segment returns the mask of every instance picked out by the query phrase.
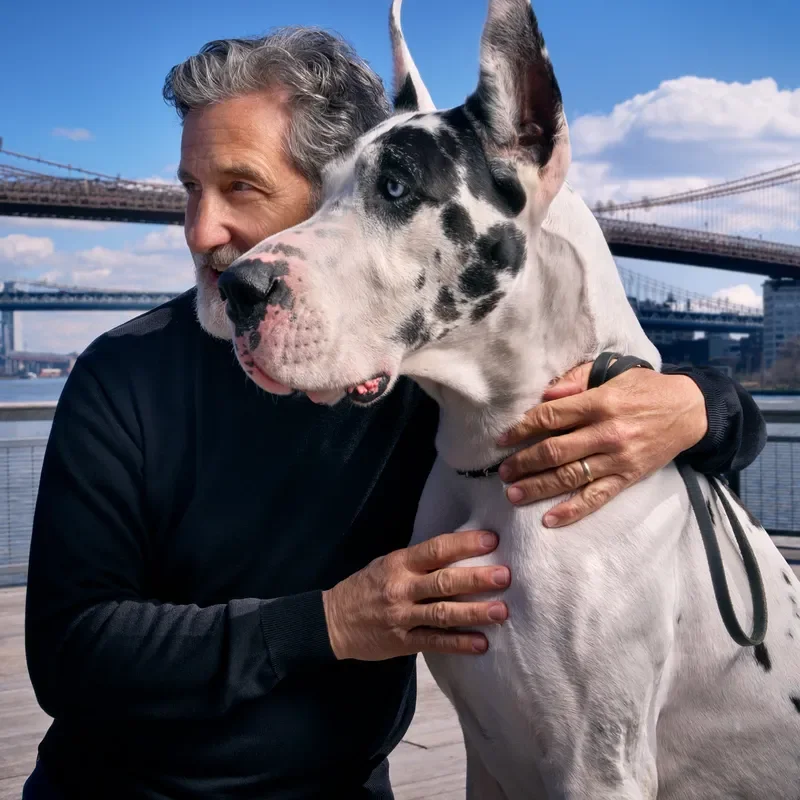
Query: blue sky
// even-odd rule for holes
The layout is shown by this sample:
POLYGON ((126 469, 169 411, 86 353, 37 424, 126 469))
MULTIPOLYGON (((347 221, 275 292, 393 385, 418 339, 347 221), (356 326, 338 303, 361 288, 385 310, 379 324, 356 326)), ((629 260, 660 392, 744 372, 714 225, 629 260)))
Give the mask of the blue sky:
MULTIPOLYGON (((590 199, 657 193, 706 181, 731 178, 800 159, 800 57, 797 50, 800 4, 795 0, 755 4, 750 0, 613 0, 541 0, 534 4, 559 78, 573 134, 575 164, 571 180, 590 199)), ((172 178, 179 156, 180 128, 173 111, 161 101, 161 86, 168 69, 213 38, 263 33, 280 24, 317 24, 344 34, 387 82, 391 80, 387 26, 388 0, 295 0, 288 2, 146 0, 133 4, 41 2, 13 3, 5 12, 0 67, 4 80, 0 131, 5 148, 103 172, 141 178, 172 178)), ((138 225, 68 227, 0 219, 0 279, 22 274, 110 286, 183 289, 191 282, 191 264, 177 231, 138 225)), ((479 37, 487 0, 404 0, 404 26, 409 44, 437 105, 457 105, 475 86, 479 37)), ((26 346, 70 343, 79 349, 121 315, 26 315, 26 346)), ((692 268, 627 262, 632 268, 705 293, 743 283, 758 291, 761 279, 692 268)))

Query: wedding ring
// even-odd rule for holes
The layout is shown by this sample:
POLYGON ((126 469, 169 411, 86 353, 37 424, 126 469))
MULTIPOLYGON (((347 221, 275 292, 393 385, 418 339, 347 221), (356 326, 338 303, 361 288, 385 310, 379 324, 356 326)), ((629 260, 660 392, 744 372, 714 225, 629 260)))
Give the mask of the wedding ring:
POLYGON ((581 458, 579 461, 582 467, 585 476, 587 481, 587 483, 591 483, 594 479, 589 466, 585 459, 581 458))

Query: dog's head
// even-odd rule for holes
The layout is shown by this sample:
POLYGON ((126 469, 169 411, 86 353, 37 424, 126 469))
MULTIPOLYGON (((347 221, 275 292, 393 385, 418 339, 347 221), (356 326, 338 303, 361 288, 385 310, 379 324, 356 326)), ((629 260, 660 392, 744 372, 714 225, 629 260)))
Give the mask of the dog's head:
POLYGON ((400 0, 394 0, 390 24, 395 66, 395 115, 356 141, 351 153, 325 170, 321 208, 307 222, 264 240, 224 273, 219 283, 234 328, 237 354, 245 370, 261 387, 278 394, 301 389, 317 402, 334 403, 348 392, 355 402, 368 403, 383 395, 400 373, 418 374, 413 366, 444 352, 457 353, 456 344, 488 336, 500 307, 524 274, 540 225, 563 182, 569 166, 569 141, 560 92, 544 42, 528 0, 492 0, 481 41, 480 83, 462 106, 437 112, 410 56, 399 25, 400 0))

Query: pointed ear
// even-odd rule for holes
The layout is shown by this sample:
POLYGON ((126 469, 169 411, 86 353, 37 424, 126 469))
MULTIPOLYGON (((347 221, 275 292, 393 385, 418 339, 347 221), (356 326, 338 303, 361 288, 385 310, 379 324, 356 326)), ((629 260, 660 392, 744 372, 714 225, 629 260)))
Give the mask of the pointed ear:
POLYGON ((394 72, 394 108, 396 113, 414 111, 427 112, 437 110, 422 80, 405 41, 400 22, 402 0, 393 0, 390 15, 390 32, 393 52, 394 72))
POLYGON ((501 155, 519 157, 538 166, 541 171, 550 165, 559 175, 562 183, 569 165, 569 139, 561 94, 545 44, 529 0, 490 0, 489 10, 481 41, 481 68, 478 88, 468 99, 465 106, 467 112, 484 131, 490 146, 501 155))

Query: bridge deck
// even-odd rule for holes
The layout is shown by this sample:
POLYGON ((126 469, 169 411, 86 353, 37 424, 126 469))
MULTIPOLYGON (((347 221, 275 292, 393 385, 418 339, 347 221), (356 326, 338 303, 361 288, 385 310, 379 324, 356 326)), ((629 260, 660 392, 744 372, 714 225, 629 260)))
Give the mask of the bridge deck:
MULTIPOLYGON (((391 756, 391 777, 397 800, 464 800, 465 757, 460 729, 452 707, 436 686, 421 657, 419 663, 419 698, 416 715, 408 734, 391 756)), ((0 721, 0 800, 19 800, 23 782, 34 766, 38 744, 51 720, 38 706, 28 678, 24 655, 23 623, 25 588, 0 589, 0 721)))

